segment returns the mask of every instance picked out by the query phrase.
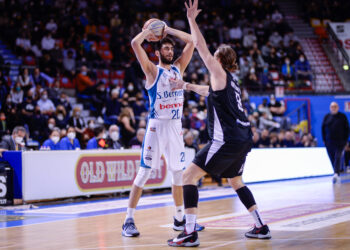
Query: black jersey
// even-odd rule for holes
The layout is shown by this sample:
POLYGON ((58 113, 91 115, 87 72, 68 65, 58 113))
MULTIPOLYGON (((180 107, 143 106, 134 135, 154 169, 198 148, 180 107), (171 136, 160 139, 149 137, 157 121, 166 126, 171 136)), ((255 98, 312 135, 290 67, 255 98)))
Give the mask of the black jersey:
POLYGON ((238 83, 237 78, 233 76, 230 72, 226 71, 226 86, 223 90, 213 91, 211 87, 209 89, 209 94, 207 103, 208 109, 208 131, 211 140, 236 143, 239 142, 243 142, 252 140, 252 136, 251 127, 246 115, 244 112, 241 100, 241 92, 238 83))

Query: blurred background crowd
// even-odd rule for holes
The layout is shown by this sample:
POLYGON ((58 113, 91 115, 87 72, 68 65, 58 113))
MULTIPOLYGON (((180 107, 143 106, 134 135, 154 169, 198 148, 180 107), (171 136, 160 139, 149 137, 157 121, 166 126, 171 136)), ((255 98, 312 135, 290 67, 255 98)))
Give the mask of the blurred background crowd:
MULTIPOLYGON (((153 17, 163 20, 170 26, 185 31, 189 30, 185 15, 184 6, 175 0, 170 0, 165 3, 161 0, 123 1, 94 0, 90 1, 54 0, 28 1, 24 0, 0 1, 0 69, 0 135, 9 137, 14 130, 13 138, 22 137, 21 146, 34 149, 121 148, 140 147, 147 122, 148 98, 144 87, 144 76, 130 46, 131 39, 138 33, 146 20, 153 17)), ((246 1, 236 0, 223 0, 217 1, 201 0, 208 11, 199 17, 199 23, 212 53, 220 43, 230 44, 237 52, 238 71, 245 109, 253 128, 255 147, 305 147, 316 146, 317 142, 302 124, 292 124, 285 112, 284 99, 277 99, 272 95, 261 103, 250 103, 248 93, 273 93, 276 87, 281 86, 288 89, 309 90, 313 79, 310 66, 297 37, 289 26, 275 1, 255 0, 246 1)), ((197 149, 207 142, 205 98, 187 91, 185 98, 183 124, 186 146, 197 149)), ((183 78, 187 81, 203 85, 209 85, 209 74, 196 51, 183 78)), ((305 0, 305 15, 332 15, 332 9, 337 8, 339 1, 321 1, 325 11, 319 11, 318 1, 305 0)), ((151 44, 145 42, 144 47, 151 59, 156 63, 157 59, 151 44)), ((178 53, 183 45, 177 40, 178 53)))

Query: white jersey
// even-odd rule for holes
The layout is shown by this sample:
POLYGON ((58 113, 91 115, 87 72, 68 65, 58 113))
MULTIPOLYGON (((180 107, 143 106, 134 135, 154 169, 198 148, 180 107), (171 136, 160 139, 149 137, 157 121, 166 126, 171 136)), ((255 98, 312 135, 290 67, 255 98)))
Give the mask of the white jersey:
POLYGON ((173 91, 172 92, 169 80, 170 78, 175 79, 182 79, 179 69, 172 64, 170 70, 163 68, 158 65, 157 68, 157 74, 155 82, 147 89, 149 95, 150 107, 149 119, 170 120, 181 120, 182 115, 183 111, 184 95, 184 91, 182 89, 173 91))

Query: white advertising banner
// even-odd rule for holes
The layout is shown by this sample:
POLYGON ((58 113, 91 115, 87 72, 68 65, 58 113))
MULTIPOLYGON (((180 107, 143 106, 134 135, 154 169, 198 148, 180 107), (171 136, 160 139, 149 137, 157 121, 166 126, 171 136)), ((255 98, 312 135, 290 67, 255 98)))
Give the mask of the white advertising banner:
MULTIPOLYGON (((95 194, 121 192, 130 190, 140 164, 140 150, 83 150, 79 151, 27 151, 22 153, 23 201, 33 200, 51 199, 95 194)), ((150 178, 146 184, 145 189, 167 188, 171 186, 171 173, 167 173, 167 167, 166 162, 162 156, 161 166, 159 170, 152 171, 150 178)), ((186 148, 186 155, 185 164, 188 165, 194 157, 194 149, 190 149, 186 148)))
POLYGON ((318 147, 316 148, 287 148, 265 149, 253 149, 248 155, 245 166, 244 165, 243 179, 246 183, 253 182, 257 182, 297 178, 317 176, 328 175, 333 174, 333 169, 326 150, 325 148, 318 147))
MULTIPOLYGON (((107 150, 83 150, 81 151, 28 151, 22 153, 23 175, 23 197, 25 201, 81 196, 95 194, 122 192, 130 189, 140 163, 140 150, 123 150, 119 151, 107 150)), ((246 183, 327 175, 333 174, 333 170, 325 148, 283 148, 279 149, 253 149, 248 155, 244 170, 243 178, 246 183)), ((165 159, 163 159, 161 169, 153 172, 145 187, 147 189, 171 187, 171 174, 167 172, 165 159)), ((186 166, 192 161, 194 154, 194 149, 186 149, 186 166)))
POLYGON ((334 22, 330 22, 329 24, 333 31, 336 35, 339 40, 340 41, 341 41, 343 47, 347 53, 350 59, 350 23, 334 22))

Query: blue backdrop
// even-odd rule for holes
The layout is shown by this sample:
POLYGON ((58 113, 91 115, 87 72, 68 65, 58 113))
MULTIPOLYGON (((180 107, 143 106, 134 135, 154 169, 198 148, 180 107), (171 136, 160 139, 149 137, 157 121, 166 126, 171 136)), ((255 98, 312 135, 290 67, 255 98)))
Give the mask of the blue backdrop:
MULTIPOLYGON (((340 108, 339 111, 345 113, 347 117, 350 122, 350 114, 349 110, 350 106, 350 95, 344 96, 333 96, 329 95, 319 96, 312 96, 304 95, 302 96, 286 96, 282 98, 277 98, 277 100, 290 99, 306 99, 310 100, 310 105, 311 127, 311 133, 316 137, 318 142, 318 146, 324 146, 322 139, 322 133, 321 129, 324 116, 329 112, 329 106, 332 101, 337 102, 340 108), (346 110, 347 105, 349 107, 347 111, 346 110)), ((262 103, 263 98, 267 98, 269 101, 269 96, 250 96, 250 101, 257 106, 262 103)), ((300 105, 300 102, 288 102, 286 113, 290 112, 300 105)))

